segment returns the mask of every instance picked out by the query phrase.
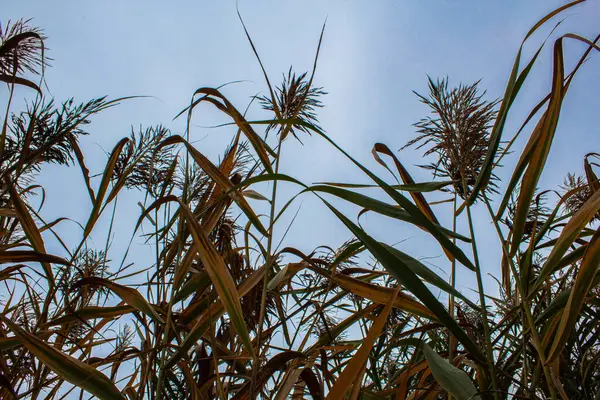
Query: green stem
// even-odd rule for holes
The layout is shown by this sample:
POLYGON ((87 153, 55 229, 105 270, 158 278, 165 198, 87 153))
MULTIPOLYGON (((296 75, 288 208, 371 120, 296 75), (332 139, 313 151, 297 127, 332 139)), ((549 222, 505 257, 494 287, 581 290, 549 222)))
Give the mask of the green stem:
MULTIPOLYGON (((449 331, 448 346, 449 361, 452 362, 454 355, 454 350, 456 342, 454 335, 449 331)), ((451 264, 451 272, 450 283, 453 290, 455 290, 456 267, 456 261, 454 257, 452 257, 451 264)), ((453 216, 452 231, 456 233, 456 228, 457 218, 456 214, 457 206, 457 195, 458 194, 454 193, 453 210, 453 216)), ((455 298, 454 293, 450 293, 449 302, 449 312, 452 318, 455 318, 455 298)), ((456 238, 453 236, 452 241, 453 245, 456 245, 456 238)), ((453 396, 450 394, 448 394, 448 400, 453 400, 453 396)))
MULTIPOLYGON (((454 256, 451 261, 451 271, 450 284, 454 290, 456 286, 455 281, 456 275, 456 261, 454 256)), ((457 204, 457 197, 456 192, 454 196, 453 209, 454 210, 453 217, 452 231, 456 233, 456 228, 457 218, 456 214, 457 204)), ((449 302, 449 311, 450 315, 454 318, 455 314, 455 298, 454 293, 450 293, 449 302)), ((455 337, 451 334, 449 336, 449 359, 452 360, 454 356, 455 337)), ((456 238, 453 236, 452 241, 453 245, 456 245, 456 238)), ((449 394, 449 400, 451 400, 451 396, 449 394)))
POLYGON ((491 377, 492 387, 494 391, 494 398, 499 400, 499 396, 496 378, 494 357, 490 334, 489 324, 485 299, 485 295, 477 247, 470 206, 468 204, 466 208, 469 228, 472 244, 472 248, 476 270, 476 273, 480 303, 483 310, 482 318, 485 338, 486 342, 486 348, 491 377))

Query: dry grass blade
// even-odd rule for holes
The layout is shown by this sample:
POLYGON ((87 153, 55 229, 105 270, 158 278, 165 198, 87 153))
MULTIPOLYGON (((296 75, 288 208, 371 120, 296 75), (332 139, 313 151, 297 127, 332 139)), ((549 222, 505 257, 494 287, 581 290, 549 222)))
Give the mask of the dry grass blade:
POLYGON ((497 118, 491 133, 490 141, 490 145, 484 162, 481 171, 473 188, 472 193, 468 201, 473 203, 481 191, 486 188, 491 178, 496 154, 500 145, 501 139, 508 113, 525 80, 530 72, 539 52, 533 57, 525 69, 519 74, 520 61, 524 44, 538 29, 555 16, 568 9, 585 1, 586 0, 576 0, 559 7, 542 18, 531 28, 523 40, 516 57, 513 66, 497 118))
POLYGON ((595 277, 600 269, 600 229, 598 229, 589 244, 578 272, 567 303, 565 307, 548 357, 547 362, 550 363, 557 359, 561 353, 576 324, 582 308, 587 299, 595 277))
POLYGON ((539 273, 538 277, 530 291, 530 295, 534 293, 544 282, 549 275, 554 269, 561 259, 578 237, 584 228, 600 210, 600 191, 593 194, 569 221, 564 227, 561 233, 553 247, 543 267, 539 273))
POLYGON ((84 286, 101 286, 105 287, 113 292, 125 302, 159 323, 164 324, 164 321, 153 305, 149 304, 147 300, 135 289, 121 285, 104 278, 91 277, 87 278, 84 278, 74 284, 71 288, 72 291, 84 286))
POLYGON ((48 344, 43 340, 27 332, 11 321, 2 315, 0 315, 0 319, 6 324, 24 346, 28 349, 42 362, 62 378, 96 396, 100 399, 105 400, 126 399, 113 383, 103 374, 91 366, 75 358, 61 352, 48 344))
POLYGON ((240 193, 233 189, 234 186, 230 179, 226 176, 207 158, 181 137, 176 135, 164 140, 157 148, 158 149, 167 146, 180 143, 184 144, 186 148, 192 156, 194 160, 214 181, 224 192, 231 197, 242 210, 254 225, 262 234, 267 235, 267 231, 243 196, 240 193))
POLYGON ((251 389, 254 384, 255 386, 255 390, 262 390, 262 388, 272 376, 275 371, 285 369, 288 363, 294 360, 306 359, 306 355, 301 352, 295 351, 285 351, 274 356, 269 360, 265 364, 261 369, 256 382, 248 381, 233 398, 233 400, 251 400, 251 389))
POLYGON ((253 354, 253 348, 246 324, 244 318, 240 302, 240 296, 227 266, 209 238, 202 228, 189 208, 184 204, 179 202, 183 214, 190 228, 195 243, 198 247, 198 255, 210 277, 213 283, 221 301, 229 316, 235 329, 239 335, 242 343, 249 354, 253 354))
MULTIPOLYGON (((388 288, 365 282, 341 274, 337 274, 330 277, 331 281, 337 284, 344 289, 356 295, 380 304, 387 304, 390 298, 397 290, 388 288)), ((396 308, 427 318, 434 321, 438 320, 434 313, 406 294, 398 293, 392 305, 396 308)))
POLYGON ((5 263, 9 262, 13 263, 36 262, 51 263, 67 265, 70 263, 61 257, 55 256, 48 254, 35 251, 19 250, 9 250, 7 251, 0 251, 0 263, 5 263))
MULTIPOLYGON (((399 160, 385 144, 380 143, 376 143, 373 148, 372 153, 376 160, 381 164, 385 166, 385 164, 378 155, 377 153, 381 153, 387 155, 392 158, 399 173, 401 178, 405 185, 413 185, 415 182, 409 173, 399 160)), ((428 203, 421 192, 409 192, 415 203, 424 214, 433 222, 439 225, 439 223, 428 203)))
POLYGON ((548 108, 543 117, 539 137, 527 169, 523 177, 513 224, 511 249, 510 251, 512 255, 516 254, 522 240, 527 215, 540 177, 548 156, 555 133, 559 117, 563 99, 564 83, 564 67, 562 39, 558 39, 555 43, 554 50, 554 65, 552 90, 548 108))
MULTIPOLYGON (((43 239, 26 205, 17 192, 14 186, 10 185, 9 189, 12 202, 17 216, 26 235, 34 250, 39 253, 46 254, 46 251, 43 239)), ((51 291, 54 285, 54 275, 51 267, 49 263, 45 261, 42 261, 42 265, 44 269, 47 279, 47 281, 51 291)))
POLYGON ((92 231, 99 218, 104 205, 104 199, 107 193, 113 174, 121 153, 129 141, 128 137, 119 141, 112 151, 103 173, 103 175, 91 213, 84 230, 84 238, 87 238, 92 231))
POLYGON ((0 81, 4 82, 8 84, 16 84, 28 87, 35 90, 36 90, 41 96, 42 92, 38 85, 24 78, 4 74, 0 74, 0 81))
POLYGON ((398 287, 389 299, 386 305, 372 325, 366 337, 363 341, 361 346, 346 366, 343 372, 329 392, 326 398, 332 400, 344 398, 348 390, 354 385, 361 385, 361 382, 357 380, 359 374, 367 360, 375 342, 379 337, 391 311, 396 297, 401 287, 398 287))
POLYGON ((600 154, 596 153, 588 153, 584 158, 584 168, 587 180, 589 187, 593 193, 600 190, 600 181, 598 177, 593 170, 590 162, 589 158, 593 157, 600 158, 600 154))
MULTIPOLYGON (((168 361, 165 366, 166 370, 172 368, 186 353, 208 330, 210 325, 215 320, 222 316, 225 310, 222 301, 209 305, 202 315, 197 315, 185 316, 181 319, 194 319, 198 317, 197 321, 177 350, 168 361)), ((264 277, 265 270, 263 265, 263 267, 253 272, 237 289, 240 297, 243 297, 259 283, 261 282, 264 277)))
POLYGON ((269 158, 269 153, 273 153, 263 139, 259 137, 250 124, 245 119, 241 113, 231 104, 227 98, 220 93, 217 89, 211 88, 200 88, 194 93, 194 97, 197 95, 204 95, 197 100, 192 100, 192 104, 181 112, 176 118, 188 110, 190 116, 194 107, 204 101, 208 102, 232 118, 237 126, 246 136, 256 152, 266 171, 273 172, 269 158), (270 151, 266 152, 268 148, 270 151))
POLYGON ((63 316, 50 321, 43 326, 47 327, 66 324, 75 322, 86 321, 91 319, 104 318, 112 318, 131 313, 139 309, 130 305, 120 305, 118 306, 110 307, 90 306, 79 309, 63 316))

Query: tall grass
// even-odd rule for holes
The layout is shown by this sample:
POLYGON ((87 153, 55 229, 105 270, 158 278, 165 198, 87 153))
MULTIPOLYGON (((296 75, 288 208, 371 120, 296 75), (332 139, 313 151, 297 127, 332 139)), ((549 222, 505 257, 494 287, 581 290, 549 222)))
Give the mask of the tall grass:
MULTIPOLYGON (((0 80, 6 83, 8 96, 0 144, 0 278, 3 290, 0 318, 0 398, 51 398, 56 397, 238 399, 265 398, 365 399, 506 398, 598 399, 600 395, 600 352, 598 287, 600 280, 600 182, 597 176, 599 154, 588 153, 579 176, 567 171, 564 186, 540 192, 538 187, 555 134, 564 97, 585 59, 598 49, 595 43, 572 33, 554 39, 552 88, 548 96, 537 104, 517 134, 504 130, 513 105, 541 52, 527 59, 519 49, 502 99, 485 102, 478 83, 451 88, 448 80, 429 81, 430 93, 418 97, 432 112, 416 124, 417 135, 407 145, 422 145, 433 160, 431 182, 415 182, 394 151, 382 143, 374 144, 372 155, 395 178, 393 185, 354 159, 327 136, 317 123, 324 90, 313 86, 318 50, 312 72, 297 74, 291 68, 281 84, 272 87, 264 67, 268 95, 244 109, 236 107, 216 88, 198 88, 179 117, 187 118, 188 130, 182 138, 162 126, 144 128, 116 142, 102 171, 90 172, 79 143, 92 116, 127 99, 95 99, 77 106, 72 100, 60 105, 44 97, 42 85, 31 80, 48 66, 43 34, 24 20, 0 28, 0 80), (78 168, 90 203, 90 215, 79 223, 79 239, 71 243, 54 228, 66 222, 68 216, 48 222, 32 196, 45 191, 35 180, 49 162, 78 168), (299 196, 317 196, 354 237, 335 248, 319 247, 307 255, 292 246, 281 248, 275 238, 286 234, 279 220, 299 196), (309 137, 340 152, 371 181, 369 185, 331 182, 308 185, 293 178, 294 171, 282 171, 280 163, 289 142, 309 137), (357 221, 368 211, 422 228, 447 256, 450 283, 410 255, 370 236, 357 221), (231 119, 232 141, 215 164, 188 141, 193 113, 211 105, 231 119), (486 210, 497 240, 502 256, 496 271, 500 296, 484 291, 479 255, 482 245, 473 228, 473 208, 486 210), (140 191, 140 214, 126 254, 116 254, 111 247, 112 232, 123 229, 116 215, 122 192, 140 191), (477 303, 456 289, 456 269, 477 277, 477 303), (589 46, 572 71, 565 71, 563 48, 576 40, 589 46), (509 150, 520 155, 508 182, 499 182, 495 172, 509 150), (30 87, 34 100, 21 112, 13 112, 13 92, 16 85, 30 87), (100 220, 108 222, 109 230, 105 242, 90 239, 100 220), (151 247, 153 265, 138 265, 127 262, 151 247), (282 181, 298 187, 297 196, 283 199, 278 187, 282 181), (528 121, 538 119, 523 149, 516 149, 516 136, 527 134, 528 121), (341 201, 362 208, 354 219, 337 210, 341 201), (452 229, 442 226, 436 216, 442 211, 455 214, 452 229), (257 105, 272 113, 271 120, 249 120, 257 105), (436 192, 450 194, 450 200, 430 205, 425 197, 436 192), (267 216, 254 211, 254 201, 267 203, 267 216), (470 227, 467 234, 454 231, 462 220, 470 227), (54 255, 47 251, 47 243, 60 244, 54 255), (386 194, 387 202, 372 197, 378 190, 386 194), (260 191, 265 181, 271 183, 270 190, 260 191), (448 297, 448 307, 438 293, 448 297)), ((523 39, 526 43, 534 32, 580 1, 573 1, 542 18, 523 39)))

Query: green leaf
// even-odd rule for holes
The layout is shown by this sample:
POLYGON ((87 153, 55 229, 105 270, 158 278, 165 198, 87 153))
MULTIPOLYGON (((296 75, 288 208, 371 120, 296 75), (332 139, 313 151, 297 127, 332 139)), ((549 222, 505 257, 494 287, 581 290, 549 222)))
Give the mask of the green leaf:
POLYGON ((384 243, 381 243, 385 248, 397 257, 402 260, 405 265, 413 272, 429 283, 448 293, 454 294, 454 295, 462 300, 475 310, 477 311, 481 311, 480 307, 475 304, 453 287, 445 280, 440 277, 430 269, 419 261, 397 249, 384 243))
POLYGON ((483 365, 486 359, 480 350, 479 346, 475 344, 450 315, 445 308, 429 290, 416 274, 397 257, 347 218, 335 208, 323 199, 323 201, 330 209, 366 247, 381 264, 385 269, 397 279, 399 283, 405 287, 421 301, 429 310, 435 314, 439 321, 445 325, 472 356, 475 360, 483 365))
MULTIPOLYGON (((421 193, 426 192, 435 192, 454 183, 452 181, 442 181, 438 182, 422 182, 409 184, 395 185, 390 185, 391 188, 401 191, 421 193)), ((317 184, 330 186, 344 188, 376 188, 380 186, 371 184, 338 183, 334 182, 318 182, 317 184)))
MULTIPOLYGON (((412 214, 401 208, 364 195, 359 193, 344 189, 335 187, 320 185, 308 187, 305 191, 319 192, 326 193, 333 195, 359 206, 380 214, 414 224, 427 231, 430 226, 434 226, 438 230, 445 235, 456 238, 465 242, 470 242, 470 239, 453 231, 446 229, 434 223, 430 222, 429 224, 421 225, 422 220, 413 216, 412 214)), ((456 251, 459 248, 453 245, 456 251)))
POLYGON ((497 152, 508 113, 525 80, 530 72, 535 61, 540 52, 541 48, 537 51, 523 71, 519 75, 519 68, 523 47, 526 41, 543 25, 552 18, 561 12, 586 0, 576 0, 560 7, 549 13, 541 19, 532 27, 523 40, 516 57, 512 69, 495 123, 490 136, 490 143, 487 154, 477 180, 474 186, 468 202, 472 203, 489 182, 497 152))
POLYGON ((457 368, 433 351, 428 344, 422 343, 422 350, 427 360, 430 369, 436 381, 450 394, 458 400, 470 400, 481 399, 473 383, 465 372, 457 368))

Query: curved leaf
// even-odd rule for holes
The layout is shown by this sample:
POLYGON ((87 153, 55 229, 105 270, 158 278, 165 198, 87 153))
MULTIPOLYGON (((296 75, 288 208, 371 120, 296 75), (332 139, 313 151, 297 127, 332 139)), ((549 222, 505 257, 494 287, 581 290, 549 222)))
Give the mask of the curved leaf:
POLYGON ((413 273, 400 259, 390 252, 383 246, 371 237, 363 230, 354 224, 341 213, 327 202, 323 200, 330 209, 368 249, 387 271, 391 274, 426 306, 430 310, 435 314, 439 321, 445 325, 455 336, 457 339, 473 357, 478 362, 482 364, 486 364, 486 358, 482 353, 480 349, 462 329, 445 308, 434 296, 416 274, 413 273))
POLYGON ((473 383, 465 372, 455 367, 432 350, 428 344, 422 343, 422 350, 427 360, 430 369, 436 381, 453 396, 458 400, 472 400, 481 399, 473 383))
POLYGON ((72 291, 80 287, 88 285, 94 285, 103 286, 109 289, 122 299, 125 302, 139 311, 145 314, 152 319, 164 325, 164 321, 162 318, 157 312, 153 306, 149 304, 145 298, 135 289, 118 284, 104 278, 88 277, 80 280, 72 286, 72 291))

